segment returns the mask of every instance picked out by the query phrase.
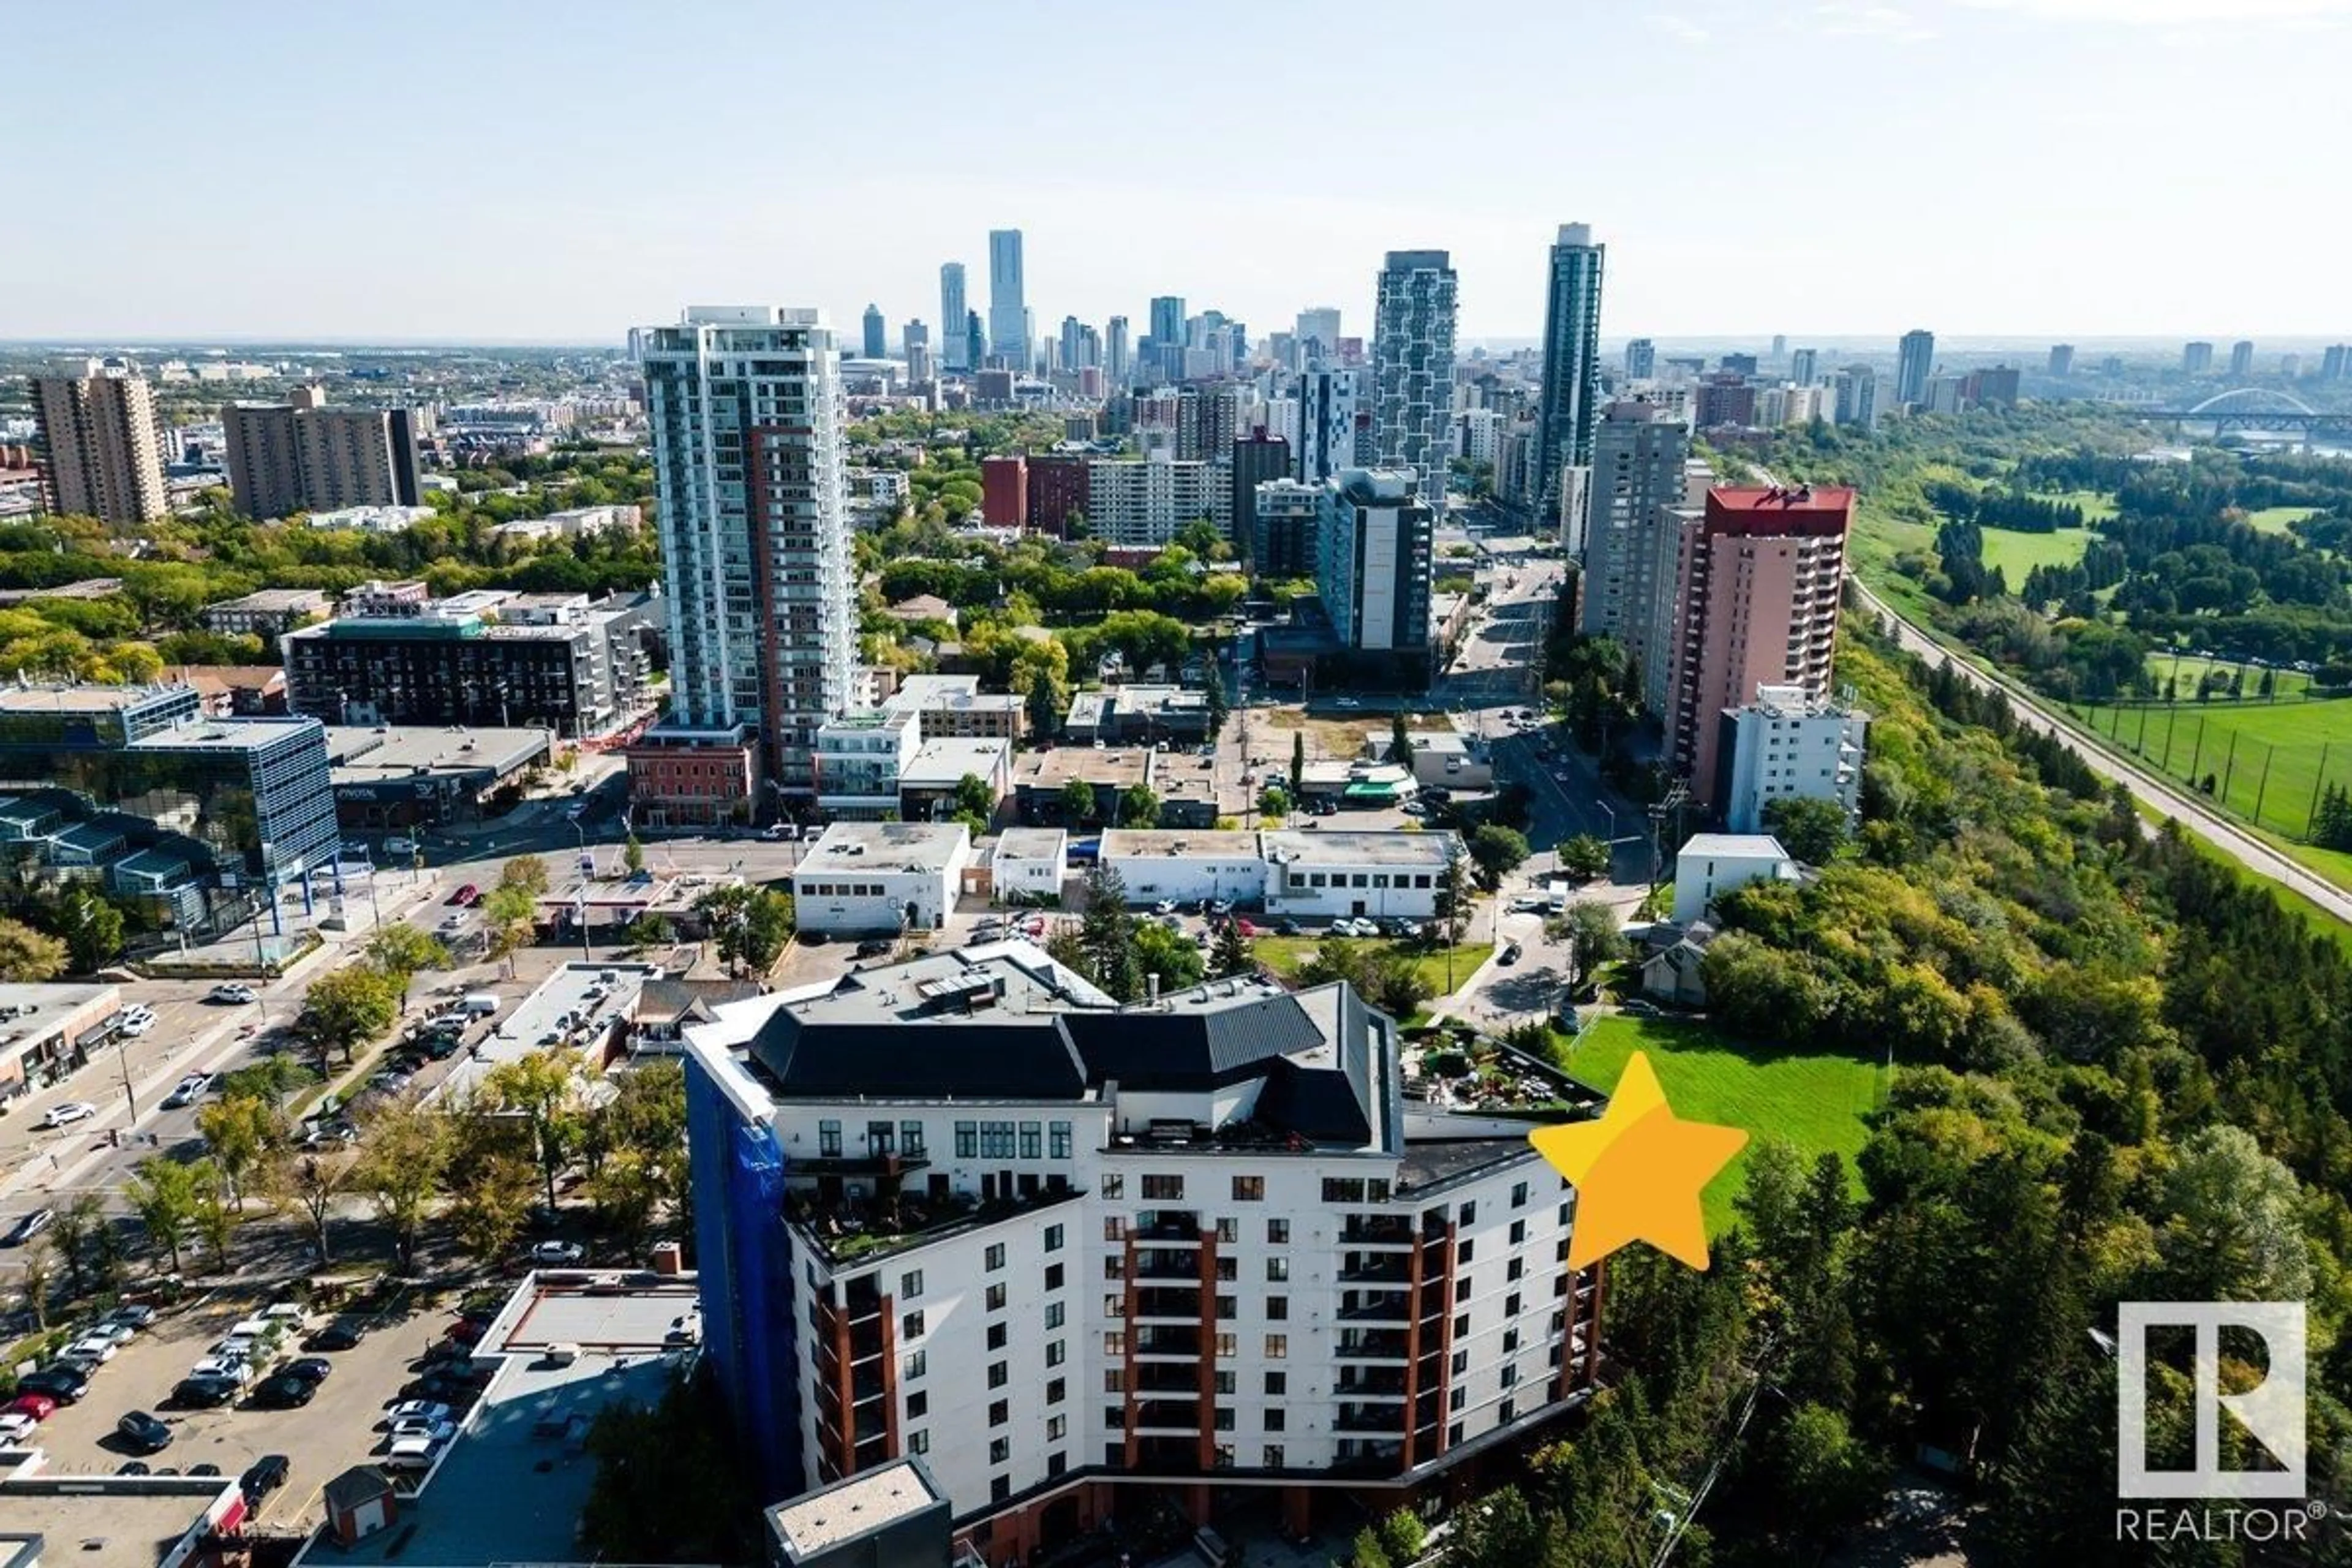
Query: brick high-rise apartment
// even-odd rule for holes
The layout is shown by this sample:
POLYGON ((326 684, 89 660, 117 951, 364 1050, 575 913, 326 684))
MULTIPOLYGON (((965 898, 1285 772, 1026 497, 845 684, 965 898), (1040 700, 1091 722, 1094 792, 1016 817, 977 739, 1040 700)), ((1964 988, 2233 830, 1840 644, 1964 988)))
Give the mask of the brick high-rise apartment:
POLYGON ((264 521, 295 513, 364 506, 413 506, 421 504, 420 463, 412 415, 406 408, 329 408, 321 387, 297 388, 284 405, 231 404, 222 408, 226 460, 237 509, 247 516, 264 521))
POLYGON ((1702 525, 1684 532, 1680 563, 1680 635, 1673 653, 1672 700, 1665 716, 1672 766, 1703 805, 1714 794, 1720 712, 1752 702, 1759 686, 1798 686, 1811 698, 1829 695, 1853 489, 1841 488, 1717 488, 1707 490, 1702 525))
POLYGON ((169 508, 154 408, 149 384, 122 365, 93 362, 84 376, 31 377, 30 395, 47 458, 47 502, 55 513, 91 516, 111 523, 136 523, 166 515, 169 508))

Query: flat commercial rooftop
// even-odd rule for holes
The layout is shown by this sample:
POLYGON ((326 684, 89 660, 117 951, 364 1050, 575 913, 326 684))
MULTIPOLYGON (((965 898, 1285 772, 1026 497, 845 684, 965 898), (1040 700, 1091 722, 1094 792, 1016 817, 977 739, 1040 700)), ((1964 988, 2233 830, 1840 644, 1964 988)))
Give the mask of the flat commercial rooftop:
POLYGON ((153 1568, 236 1487, 236 1479, 167 1478, 37 1477, 0 1482, 0 1527, 12 1536, 37 1535, 45 1539, 40 1561, 50 1563, 74 1563, 87 1568, 153 1568))
POLYGON ((1083 780, 1095 786, 1124 788, 1149 782, 1153 753, 1140 749, 1098 749, 1084 746, 1061 746, 1049 751, 1027 754, 1015 763, 1016 787, 1048 790, 1058 789, 1073 780, 1083 780))
POLYGON ((692 1279, 627 1284, 618 1274, 541 1274, 528 1279, 485 1335, 478 1353, 505 1357, 479 1407, 403 1511, 399 1527, 366 1538, 346 1552, 323 1533, 298 1561, 307 1563, 398 1563, 401 1568, 485 1568, 493 1563, 568 1563, 582 1561, 574 1531, 595 1475, 595 1464, 574 1436, 609 1404, 656 1402, 694 1352, 663 1344, 672 1328, 693 1317, 696 1296, 692 1279), (578 1346, 578 1357, 566 1366, 550 1366, 541 1355, 553 1342, 578 1346))
POLYGON ((836 822, 828 826, 815 847, 807 852, 793 870, 796 878, 858 871, 937 873, 948 867, 960 847, 969 849, 969 829, 958 823, 887 823, 836 822))
POLYGON ((643 963, 572 962, 561 967, 499 1018, 495 1028, 456 1067, 428 1098, 458 1103, 499 1063, 520 1059, 545 1047, 590 1043, 601 1037, 614 1021, 632 1016, 642 985, 660 971, 643 963), (569 1027, 558 1030, 557 1020, 568 1013, 573 1020, 569 1027), (608 973, 617 977, 608 984, 601 979, 608 973), (592 1000, 590 992, 600 988, 603 994, 592 1000))
POLYGON ((944 1500, 915 1462, 903 1458, 768 1510, 770 1526, 794 1561, 803 1560, 939 1506, 944 1500))
POLYGON ((329 757, 336 784, 415 776, 418 773, 460 773, 492 772, 500 777, 517 772, 548 751, 549 733, 544 728, 459 728, 424 726, 331 726, 327 731, 329 757))
POLYGON ((1256 858, 1260 853, 1260 836, 1256 831, 1155 829, 1108 829, 1100 837, 1099 858, 1105 860, 1150 857, 1177 858, 1256 858))
POLYGON ((1278 857, 1291 864, 1441 868, 1459 850, 1459 842, 1452 833, 1389 831, 1318 832, 1267 831, 1262 837, 1269 861, 1278 857))

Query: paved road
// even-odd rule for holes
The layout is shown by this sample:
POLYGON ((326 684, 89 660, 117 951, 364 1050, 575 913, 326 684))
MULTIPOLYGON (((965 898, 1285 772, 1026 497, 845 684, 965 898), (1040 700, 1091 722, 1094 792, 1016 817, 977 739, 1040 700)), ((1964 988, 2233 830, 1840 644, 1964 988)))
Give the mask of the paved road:
POLYGON ((1931 660, 1948 660, 1957 672, 1979 689, 2003 691, 2023 725, 2063 739, 2099 775, 2126 784, 2140 801, 2173 817, 2248 868, 2300 893, 2340 919, 2352 922, 2352 897, 2241 828, 2194 797, 2130 763, 2122 755, 2093 743, 2079 731, 2061 721, 2018 683, 1989 673, 1936 640, 1855 579, 1853 584, 1862 604, 1894 625, 1901 647, 1931 660))

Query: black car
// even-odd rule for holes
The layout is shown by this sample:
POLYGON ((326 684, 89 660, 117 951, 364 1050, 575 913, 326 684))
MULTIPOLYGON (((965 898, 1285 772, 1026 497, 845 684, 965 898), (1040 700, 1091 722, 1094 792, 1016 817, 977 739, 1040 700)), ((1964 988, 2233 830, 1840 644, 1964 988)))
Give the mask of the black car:
POLYGON ((197 1464, 187 1468, 186 1475, 192 1478, 211 1478, 219 1476, 223 1473, 217 1465, 207 1462, 197 1464))
POLYGON ((117 1432, 140 1453, 152 1454, 169 1446, 173 1440, 173 1432, 162 1420, 144 1411, 133 1410, 125 1414, 118 1423, 117 1432))
POLYGON ((40 1369, 19 1379, 16 1386, 18 1393, 38 1393, 53 1397, 61 1404, 78 1403, 88 1390, 89 1377, 85 1371, 67 1363, 57 1363, 40 1369))
POLYGON ((318 1384, 306 1379, 281 1373, 266 1379, 255 1387, 251 1402, 257 1408, 274 1409, 298 1408, 308 1405, 316 1395, 318 1384))
POLYGON ((54 1210, 44 1208, 22 1215, 0 1238, 0 1246, 14 1247, 23 1246, 47 1229, 55 1221, 54 1210))
POLYGON ((321 1328, 305 1342, 305 1348, 316 1351, 341 1351, 354 1348, 363 1336, 361 1327, 352 1320, 339 1318, 321 1328))
POLYGON ((1497 958, 1497 963, 1504 965, 1515 964, 1522 955, 1523 949, 1520 943, 1515 941, 1506 945, 1497 958))
POLYGON ((238 1393, 238 1384, 226 1378, 198 1376, 182 1380, 171 1390, 170 1404, 185 1408, 215 1408, 229 1403, 238 1393))
POLYGON ((140 1477, 151 1475, 151 1468, 142 1461, 131 1460, 119 1467, 115 1474, 119 1477, 140 1477))
POLYGON ((856 958, 870 958, 887 955, 892 950, 893 944, 889 940, 877 938, 860 942, 854 952, 856 958))
POLYGON ((279 1375, 298 1378, 316 1385, 326 1380, 332 1372, 332 1363, 320 1357, 305 1357, 292 1362, 283 1368, 279 1375))
POLYGON ((240 1477, 240 1488, 250 1505, 285 1484, 290 1471, 290 1459, 283 1454, 271 1454, 255 1461, 240 1477))

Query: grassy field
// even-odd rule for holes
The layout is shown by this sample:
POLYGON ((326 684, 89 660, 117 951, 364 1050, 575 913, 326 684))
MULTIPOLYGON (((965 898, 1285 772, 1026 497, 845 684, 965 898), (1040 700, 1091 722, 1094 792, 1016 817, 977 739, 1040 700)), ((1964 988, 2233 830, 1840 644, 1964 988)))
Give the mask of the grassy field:
MULTIPOLYGON (((2215 780, 2211 798, 2247 821, 2294 840, 2304 837, 2325 766, 2326 782, 2352 787, 2352 699, 2262 701, 2253 700, 2074 710, 2075 719, 2159 773, 2194 788, 2209 774, 2215 780)), ((2352 858, 2334 856, 2325 873, 2342 880, 2352 858)))
POLYGON ((2080 561, 2096 534, 2089 529, 2070 529, 2044 534, 1988 528, 1982 531, 1984 561, 1987 568, 2000 567, 2011 592, 2021 589, 2032 567, 2071 565, 2080 561))
POLYGON ((2282 506, 2258 510, 2248 514, 2247 521, 2256 530, 2266 532, 2284 533, 2288 531, 2291 524, 2315 514, 2317 509, 2305 507, 2282 506))
POLYGON ((1612 1014, 1595 1022, 1567 1055, 1568 1070, 1580 1080, 1604 1090, 1612 1089, 1633 1049, 1646 1052, 1675 1111, 1684 1118, 1745 1128, 1752 1142, 1706 1189, 1704 1195, 1709 1235, 1727 1229, 1754 1138, 1775 1137, 1794 1145, 1807 1165, 1822 1152, 1834 1152, 1846 1160, 1850 1173, 1867 1135, 1864 1119, 1879 1102, 1883 1068, 1874 1063, 1834 1054, 1744 1050, 1703 1026, 1612 1014))
POLYGON ((1448 984, 1448 955, 1443 948, 1432 953, 1405 943, 1372 939, 1271 936, 1254 939, 1253 951, 1258 961, 1286 977, 1292 976, 1315 951, 1329 942, 1363 945, 1382 957, 1394 952, 1409 959, 1420 971, 1433 996, 1444 996, 1469 978, 1494 951, 1492 944, 1463 942, 1454 950, 1451 969, 1452 985, 1448 984))
MULTIPOLYGON (((2177 681, 2175 689, 2192 698, 2198 682, 2209 672, 2242 672, 2244 700, 2258 700, 2262 668, 2225 659, 2204 659, 2192 655, 2158 651, 2147 655, 2147 669, 2159 687, 2167 680, 2177 681)), ((2273 670, 2274 695, 2282 699, 2305 693, 2312 684, 2310 676, 2292 669, 2280 668, 2273 670)))
POLYGON ((2117 514, 2119 509, 2113 496, 2105 492, 2078 489, 2057 493, 2041 492, 2036 498, 2073 505, 2080 509, 2087 523, 2094 524, 2117 514))

